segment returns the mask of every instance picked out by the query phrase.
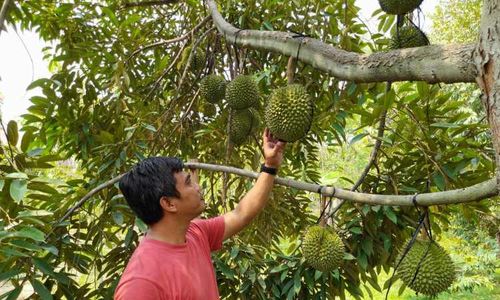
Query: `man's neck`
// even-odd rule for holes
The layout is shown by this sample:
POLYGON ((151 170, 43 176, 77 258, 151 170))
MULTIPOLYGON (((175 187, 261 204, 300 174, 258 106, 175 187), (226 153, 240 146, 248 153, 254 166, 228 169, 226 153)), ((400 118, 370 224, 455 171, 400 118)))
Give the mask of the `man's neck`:
POLYGON ((164 216, 157 224, 151 225, 147 233, 148 237, 157 240, 172 244, 184 244, 186 241, 186 234, 190 221, 188 220, 180 220, 175 218, 175 216, 164 216))

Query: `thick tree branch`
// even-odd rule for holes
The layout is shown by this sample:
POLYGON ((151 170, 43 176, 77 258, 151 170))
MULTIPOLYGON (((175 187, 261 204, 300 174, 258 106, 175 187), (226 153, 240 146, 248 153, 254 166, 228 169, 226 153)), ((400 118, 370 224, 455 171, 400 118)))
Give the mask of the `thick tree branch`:
MULTIPOLYGON (((375 205, 408 206, 413 206, 412 199, 415 195, 387 195, 360 193, 333 187, 329 187, 298 181, 291 179, 277 177, 274 182, 280 185, 316 193, 320 189, 322 195, 329 197, 333 196, 337 198, 359 203, 363 203, 375 205)), ((422 206, 442 205, 449 204, 455 204, 476 201, 491 197, 496 195, 495 178, 490 180, 465 188, 441 192, 419 194, 417 197, 417 203, 422 206)), ((184 166, 191 168, 222 172, 228 173, 255 179, 259 176, 259 173, 227 166, 202 163, 188 163, 184 166)))
POLYGON ((475 45, 471 44, 465 45, 435 45, 423 47, 397 50, 366 55, 345 51, 324 43, 318 40, 306 37, 299 37, 292 33, 273 31, 245 30, 239 29, 226 22, 219 12, 215 1, 207 0, 208 7, 213 20, 219 31, 225 37, 228 42, 248 48, 271 51, 294 57, 303 62, 310 64, 317 69, 322 70, 339 79, 360 82, 374 82, 420 80, 432 83, 442 82, 446 83, 465 82, 474 82, 477 72, 472 60, 472 55, 475 45))
POLYGON ((173 4, 179 2, 179 0, 158 0, 154 1, 150 1, 136 2, 132 2, 126 3, 122 6, 125 8, 137 7, 142 6, 147 6, 164 5, 173 4))
MULTIPOLYGON (((413 206, 412 200, 415 195, 388 195, 359 193, 334 187, 322 186, 305 182, 297 181, 292 179, 276 177, 275 183, 280 185, 316 193, 320 190, 320 195, 328 197, 334 197, 354 202, 375 205, 408 206, 413 206)), ((465 188, 441 192, 419 194, 417 197, 417 203, 422 206, 426 206, 454 204, 476 201, 491 197, 496 195, 496 179, 491 179, 481 183, 465 188)), ((190 169, 200 169, 238 175, 239 176, 257 179, 260 173, 228 166, 193 162, 188 162, 183 165, 190 169)), ((125 174, 120 174, 114 178, 100 185, 93 189, 76 203, 73 207, 71 207, 59 221, 60 223, 67 219, 89 199, 100 191, 113 185, 121 179, 125 174)))

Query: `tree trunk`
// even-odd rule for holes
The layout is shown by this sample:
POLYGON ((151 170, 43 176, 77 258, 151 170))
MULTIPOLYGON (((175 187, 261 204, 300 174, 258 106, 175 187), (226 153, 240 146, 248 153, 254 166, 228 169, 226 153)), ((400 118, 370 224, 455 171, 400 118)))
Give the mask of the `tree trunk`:
POLYGON ((474 53, 474 62, 476 66, 478 75, 477 81, 482 91, 482 101, 484 105, 491 131, 493 147, 495 151, 496 169, 497 189, 500 194, 500 98, 500 4, 500 0, 485 0, 483 6, 479 40, 474 53))

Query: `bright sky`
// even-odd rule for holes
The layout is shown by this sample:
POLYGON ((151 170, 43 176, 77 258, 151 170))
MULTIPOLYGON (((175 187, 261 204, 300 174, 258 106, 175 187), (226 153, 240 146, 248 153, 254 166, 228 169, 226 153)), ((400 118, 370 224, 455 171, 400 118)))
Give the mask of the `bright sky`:
MULTIPOLYGON (((19 37, 11 26, 7 31, 0 32, 0 95, 2 119, 5 125, 10 120, 19 120, 20 116, 25 113, 30 105, 29 98, 32 96, 40 93, 39 89, 27 92, 26 87, 34 80, 50 76, 48 69, 48 63, 42 59, 42 49, 45 45, 38 37, 36 33, 28 31, 19 32, 19 37), (33 67, 30 58, 30 54, 33 61, 33 67), (23 41, 27 49, 24 48, 23 41)), ((378 1, 372 0, 357 0, 358 5, 362 8, 361 17, 372 27, 376 26, 375 20, 370 20, 373 11, 378 8, 378 1)), ((425 16, 422 24, 425 32, 429 32, 431 27, 431 23, 429 15, 433 12, 438 0, 425 0, 421 6, 421 8, 425 16)))

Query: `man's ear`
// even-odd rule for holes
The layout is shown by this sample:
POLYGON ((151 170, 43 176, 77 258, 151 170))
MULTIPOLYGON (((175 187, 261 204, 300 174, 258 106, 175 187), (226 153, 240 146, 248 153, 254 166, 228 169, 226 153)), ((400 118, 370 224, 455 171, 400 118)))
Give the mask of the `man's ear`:
POLYGON ((177 209, 176 204, 173 200, 173 197, 162 196, 160 199, 160 204, 163 210, 170 212, 177 212, 177 209))

